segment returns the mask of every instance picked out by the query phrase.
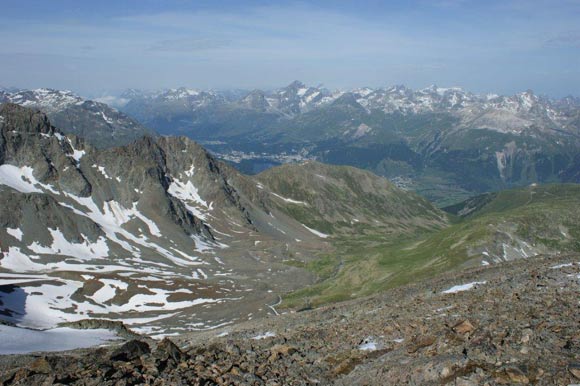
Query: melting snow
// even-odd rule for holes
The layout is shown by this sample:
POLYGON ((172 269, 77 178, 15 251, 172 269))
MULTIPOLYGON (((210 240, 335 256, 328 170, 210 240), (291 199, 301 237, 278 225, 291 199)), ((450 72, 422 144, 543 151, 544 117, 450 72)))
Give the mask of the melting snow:
POLYGON ((6 228, 7 233, 12 236, 16 238, 17 240, 22 241, 23 232, 18 228, 13 229, 11 228, 6 228))
POLYGON ((97 168, 100 173, 107 179, 113 179, 107 173, 105 169, 105 167, 94 164, 95 165, 92 165, 93 168, 97 168))
MULTIPOLYGON (((192 235, 191 237, 195 242, 195 246, 196 244, 195 250, 199 252, 205 252, 213 250, 215 246, 204 240, 198 235, 192 235)), ((227 245, 219 243, 218 246, 222 248, 226 248, 228 246, 227 245)))
POLYGON ((25 166, 20 168, 13 165, 4 164, 0 166, 0 184, 6 185, 22 193, 42 193, 42 191, 35 186, 38 182, 33 175, 33 168, 25 166))
POLYGON ((441 293, 448 294, 450 294, 469 290, 473 288, 475 286, 481 284, 485 284, 486 282, 487 281, 476 282, 478 281, 470 283, 454 286, 446 290, 441 293))
POLYGON ((168 189, 168 193, 182 201, 188 210, 195 216, 203 220, 207 219, 206 218, 206 214, 202 213, 199 209, 187 204, 185 201, 193 202, 202 206, 209 209, 208 204, 201 198, 197 189, 190 180, 185 183, 179 180, 174 179, 168 189))
POLYGON ((100 114, 101 116, 107 123, 112 124, 114 122, 113 119, 109 118, 105 113, 101 111, 100 114))
POLYGON ((145 223, 148 227, 151 234, 158 237, 161 237, 162 235, 156 223, 141 213, 137 208, 138 203, 134 201, 131 211, 131 215, 132 215, 138 218, 145 223))
POLYGON ((280 199, 286 202, 295 204, 306 205, 306 206, 309 204, 303 201, 299 201, 288 198, 283 197, 275 193, 271 192, 271 194, 280 199))
POLYGON ((135 206, 131 209, 123 208, 117 201, 108 201, 103 204, 103 209, 101 210, 90 197, 79 197, 71 194, 65 193, 69 197, 73 199, 79 204, 87 208, 90 212, 82 214, 101 226, 108 239, 119 245, 124 249, 132 253, 134 257, 139 257, 140 253, 138 249, 133 247, 126 241, 120 239, 117 234, 122 235, 124 239, 129 240, 141 246, 153 249, 174 263, 181 266, 187 265, 191 265, 197 258, 185 254, 181 252, 180 253, 186 260, 178 257, 166 249, 154 243, 148 242, 146 238, 139 238, 132 234, 121 226, 133 217, 137 217, 146 222, 153 234, 159 234, 156 227, 150 228, 153 224, 142 219, 147 218, 135 210, 135 206))
POLYGON ((562 268, 569 267, 573 266, 573 263, 565 263, 563 264, 555 265, 550 268, 553 269, 558 269, 562 268))
POLYGON ((302 224, 306 229, 317 236, 321 238, 325 238, 329 237, 329 235, 310 228, 303 224, 302 224))
MULTIPOLYGON (((77 165, 79 164, 82 157, 86 154, 85 150, 76 150, 73 146, 72 142, 68 137, 67 139, 68 141, 70 146, 73 150, 73 153, 68 155, 68 156, 72 158, 76 161, 77 165)), ((58 139, 61 140, 62 136, 58 139)))
POLYGON ((98 280, 104 285, 90 297, 99 303, 103 303, 115 297, 117 289, 122 290, 127 290, 128 284, 124 282, 119 280, 107 279, 102 279, 98 280))
POLYGON ((105 237, 99 237, 95 243, 90 243, 83 234, 84 243, 74 243, 67 240, 59 229, 48 229, 53 239, 53 244, 49 247, 45 247, 36 242, 32 243, 28 248, 36 253, 43 254, 50 254, 75 257, 81 259, 89 260, 93 258, 103 258, 108 256, 109 249, 105 237))
MULTIPOLYGON (((62 322, 79 320, 94 316, 101 317, 110 313, 142 312, 153 311, 157 312, 162 311, 166 315, 156 315, 154 321, 168 316, 166 311, 179 310, 201 304, 220 303, 231 299, 223 298, 199 298, 175 302, 167 300, 175 291, 147 286, 146 293, 135 294, 123 304, 97 304, 85 301, 81 302, 74 300, 74 295, 84 284, 79 281, 46 278, 52 283, 38 285, 34 283, 24 286, 19 286, 19 290, 11 293, 0 293, 0 298, 3 304, 0 310, 9 310, 13 315, 14 321, 24 327, 44 329, 53 327, 62 322), (55 279, 60 282, 54 283, 55 279)), ((127 284, 119 280, 101 279, 105 286, 95 293, 91 298, 100 302, 106 302, 115 296, 117 289, 124 290, 128 288, 127 284)), ((141 320, 129 319, 133 323, 141 322, 141 320)), ((23 279, 21 283, 27 282, 23 279)))
POLYGON ((378 349, 377 345, 374 341, 370 340, 365 340, 365 343, 359 345, 358 349, 362 351, 375 351, 378 349))
POLYGON ((189 170, 185 171, 186 176, 191 177, 193 176, 195 168, 196 167, 192 164, 189 170))
POLYGON ((19 354, 44 351, 62 351, 80 348, 85 348, 108 343, 119 339, 117 335, 112 331, 104 329, 85 330, 81 330, 69 328, 58 328, 42 331, 34 330, 30 330, 22 328, 0 325, 0 336, 2 343, 0 350, 0 355, 13 354, 19 354))
MULTIPOLYGON (((96 263, 94 264, 82 264, 70 263, 66 261, 62 261, 50 263, 45 263, 41 264, 34 261, 41 258, 36 255, 22 253, 19 247, 9 247, 8 251, 2 252, 3 257, 0 261, 0 267, 19 273, 26 272, 57 272, 61 271, 76 272, 87 272, 87 271, 104 273, 111 272, 124 271, 143 272, 144 268, 132 268, 127 266, 110 264, 105 265, 96 263)), ((1 273, 0 278, 5 277, 11 274, 1 273)), ((22 275, 24 282, 29 281, 24 277, 31 277, 27 275, 22 275)), ((148 270, 154 272, 151 268, 148 270)))
POLYGON ((45 265, 33 262, 30 258, 38 258, 38 256, 29 256, 21 252, 20 247, 9 247, 7 252, 3 252, 3 257, 0 262, 0 266, 5 269, 14 271, 19 272, 36 271, 40 271, 46 269, 45 265))
POLYGON ((271 332, 266 332, 266 333, 255 336, 251 339, 255 340, 259 340, 266 339, 271 337, 275 337, 276 335, 275 333, 271 332))

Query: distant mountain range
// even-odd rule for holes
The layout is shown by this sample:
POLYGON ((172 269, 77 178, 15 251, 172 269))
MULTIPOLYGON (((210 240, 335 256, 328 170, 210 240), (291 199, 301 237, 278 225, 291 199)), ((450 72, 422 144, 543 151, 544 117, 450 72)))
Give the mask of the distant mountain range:
POLYGON ((446 88, 432 86, 419 90, 398 86, 383 88, 361 88, 345 91, 332 91, 295 81, 286 87, 272 91, 206 91, 183 88, 158 91, 128 90, 121 95, 99 98, 117 107, 119 112, 99 102, 86 101, 68 92, 42 89, 33 91, 3 92, 4 100, 41 109, 63 130, 83 137, 98 147, 122 145, 150 132, 146 127, 164 135, 185 135, 203 144, 219 158, 229 161, 245 173, 256 173, 274 165, 311 159, 329 163, 360 167, 390 179, 402 188, 415 191, 443 206, 455 203, 476 194, 540 182, 580 182, 580 99, 573 97, 554 100, 527 91, 511 96, 477 95, 456 87, 446 88))
POLYGON ((270 113, 288 118, 332 105, 341 105, 363 110, 369 114, 376 110, 388 114, 399 113, 403 115, 435 113, 456 113, 464 126, 476 126, 481 129, 486 128, 503 132, 520 132, 534 125, 555 129, 563 129, 568 132, 578 135, 580 131, 574 125, 580 103, 580 98, 568 97, 558 100, 537 96, 530 90, 511 96, 501 96, 496 94, 478 95, 465 91, 459 87, 441 88, 433 85, 423 89, 415 91, 403 86, 396 86, 385 88, 361 88, 345 91, 330 91, 324 88, 307 86, 299 81, 295 81, 286 87, 271 92, 255 90, 236 98, 230 93, 214 91, 203 91, 185 88, 172 89, 156 92, 145 92, 132 89, 125 92, 118 98, 107 99, 143 121, 155 120, 157 114, 164 112, 168 122, 173 121, 167 114, 171 109, 185 113, 190 113, 219 106, 242 110, 247 109, 270 113))
POLYGON ((299 159, 316 159, 329 163, 350 165, 367 169, 391 179, 404 188, 414 190, 442 205, 453 203, 478 193, 541 182, 580 182, 580 99, 572 97, 555 100, 535 95, 531 90, 511 96, 477 95, 456 87, 446 88, 431 86, 421 90, 412 90, 403 86, 383 88, 362 88, 346 91, 332 91, 295 81, 286 87, 270 92, 258 90, 236 97, 213 91, 197 91, 184 88, 145 93, 133 90, 122 95, 124 103, 120 108, 149 127, 153 127, 162 134, 188 136, 203 143, 219 157, 232 161, 243 171, 253 173, 276 164, 299 159))

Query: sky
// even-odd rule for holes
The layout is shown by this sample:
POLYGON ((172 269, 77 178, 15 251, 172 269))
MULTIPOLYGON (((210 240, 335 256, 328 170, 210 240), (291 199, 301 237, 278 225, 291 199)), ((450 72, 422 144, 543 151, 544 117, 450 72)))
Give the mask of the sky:
POLYGON ((441 86, 459 86, 474 92, 509 94, 529 89, 547 96, 580 95, 580 0, 406 0, 390 1, 367 0, 271 1, 101 0, 97 1, 59 0, 1 0, 0 27, 0 85, 27 88, 47 87, 72 90, 86 96, 114 93, 127 88, 156 89, 182 86, 201 89, 269 89, 283 86, 297 79, 309 85, 323 85, 328 88, 380 87, 399 84, 418 89, 433 84, 441 86))

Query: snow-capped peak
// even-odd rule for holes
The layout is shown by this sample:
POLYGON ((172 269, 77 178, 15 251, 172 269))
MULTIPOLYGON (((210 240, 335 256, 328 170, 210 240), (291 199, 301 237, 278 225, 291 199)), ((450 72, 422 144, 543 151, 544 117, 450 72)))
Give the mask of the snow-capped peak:
POLYGON ((41 108, 47 111, 59 111, 64 109, 71 105, 84 103, 84 101, 81 97, 68 90, 56 90, 48 88, 41 88, 37 89, 20 91, 9 95, 8 98, 11 102, 25 106, 32 106, 41 108))

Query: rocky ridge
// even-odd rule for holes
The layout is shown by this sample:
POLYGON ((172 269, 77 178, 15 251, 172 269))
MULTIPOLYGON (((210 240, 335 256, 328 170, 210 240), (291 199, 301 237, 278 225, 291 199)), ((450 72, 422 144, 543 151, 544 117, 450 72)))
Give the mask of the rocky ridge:
POLYGON ((57 383, 80 384, 144 384, 267 385, 284 384, 391 385, 410 384, 433 385, 494 385, 509 384, 566 385, 580 381, 580 337, 577 330, 577 300, 580 293, 580 255, 563 255, 556 257, 522 260, 468 270, 392 290, 380 295, 309 311, 283 315, 213 331, 181 336, 159 342, 131 341, 120 346, 64 353, 21 356, 5 356, 0 359, 0 379, 7 385, 57 383))
POLYGON ((232 168, 216 160, 197 144, 184 138, 144 138, 124 147, 102 150, 95 149, 79 138, 64 135, 52 125, 44 114, 13 104, 0 106, 0 196, 5 204, 1 208, 0 310, 4 319, 21 326, 35 328, 51 328, 61 322, 69 322, 89 317, 122 320, 150 333, 163 333, 169 327, 160 320, 181 312, 189 324, 174 323, 176 329, 197 329, 271 311, 264 306, 275 301, 274 289, 285 291, 295 285, 313 280, 306 271, 298 281, 286 279, 297 269, 284 265, 278 251, 284 242, 301 243, 297 248, 306 251, 314 245, 324 247, 317 237, 294 220, 280 212, 268 209, 269 195, 232 168), (253 291, 263 275, 270 277, 272 284, 253 291), (195 311, 195 319, 185 315, 195 311))
POLYGON ((136 90, 123 94, 122 98, 129 101, 122 108, 144 121, 148 121, 156 113, 167 114, 179 107, 184 108, 180 114, 192 113, 213 106, 228 105, 232 108, 244 108, 279 114, 280 116, 291 117, 336 104, 344 104, 346 100, 366 112, 380 111, 387 114, 399 113, 403 115, 433 113, 452 113, 461 119, 461 126, 517 133, 532 126, 537 126, 548 129, 567 128, 572 130, 564 130, 569 135, 579 135, 578 128, 570 128, 570 123, 575 117, 580 105, 577 98, 570 97, 559 100, 538 96, 529 90, 510 96, 501 96, 496 94, 478 95, 457 87, 444 88, 433 85, 419 90, 413 90, 402 85, 380 88, 358 88, 350 90, 330 91, 322 87, 308 86, 301 82, 295 81, 287 86, 273 91, 254 90, 238 100, 232 100, 216 91, 205 91, 182 88, 149 93, 136 90))
POLYGON ((97 148, 104 148, 124 145, 146 135, 153 135, 154 131, 146 128, 130 117, 106 104, 91 100, 86 100, 70 91, 42 88, 33 90, 20 90, 12 92, 0 92, 0 103, 14 103, 26 107, 38 109, 47 114, 54 125, 60 128, 65 133, 80 136, 97 148))

